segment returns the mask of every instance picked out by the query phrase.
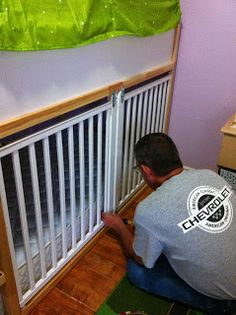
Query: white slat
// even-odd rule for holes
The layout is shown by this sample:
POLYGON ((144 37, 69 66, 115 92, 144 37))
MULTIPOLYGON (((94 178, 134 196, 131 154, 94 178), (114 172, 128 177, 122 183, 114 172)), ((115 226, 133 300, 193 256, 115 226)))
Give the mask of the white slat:
POLYGON ((148 112, 147 123, 146 134, 149 134, 151 129, 151 118, 153 107, 153 89, 152 87, 149 91, 148 107, 148 112))
MULTIPOLYGON (((148 91, 144 92, 144 101, 142 115, 142 120, 141 135, 141 139, 146 133, 146 122, 147 110, 147 106, 148 92, 146 92, 148 91)), ((138 182, 140 182, 142 178, 141 173, 139 173, 138 178, 138 182)))
POLYGON ((110 149, 112 139, 111 138, 111 125, 112 127, 111 115, 112 111, 111 110, 106 112, 106 129, 105 148, 105 173, 104 192, 104 198, 105 196, 104 205, 104 212, 109 212, 111 209, 110 210, 111 204, 111 160, 110 162, 111 154, 111 147, 110 149))
POLYGON ((155 132, 155 123, 156 119, 157 105, 158 88, 158 87, 159 86, 155 86, 154 88, 154 92, 153 107, 152 119, 151 126, 151 133, 155 132))
POLYGON ((31 177, 33 193, 35 211, 36 223, 37 232, 39 248, 40 261, 41 275, 43 279, 46 277, 45 250, 44 246, 43 233, 42 217, 41 208, 40 197, 39 184, 37 167, 37 163, 35 150, 35 146, 36 145, 32 144, 28 147, 29 152, 29 156, 31 173, 31 177))
POLYGON ((145 91, 144 94, 144 101, 143 108, 142 123, 142 127, 141 136, 143 137, 146 133, 146 129, 147 123, 146 125, 147 121, 146 122, 147 118, 147 107, 148 95, 148 91, 145 91))
POLYGON ((79 150, 80 178, 80 207, 81 227, 81 240, 82 242, 85 238, 86 231, 85 218, 85 169, 84 150, 84 123, 82 120, 79 125, 79 150))
POLYGON ((162 100, 163 88, 163 84, 160 84, 159 87, 158 99, 157 108, 156 122, 155 125, 155 132, 159 132, 160 130, 159 128, 160 124, 161 110, 162 100))
POLYGON ((123 126, 124 122, 124 90, 121 90, 118 94, 116 100, 116 106, 114 112, 114 126, 113 130, 114 130, 112 146, 114 146, 112 159, 114 160, 114 184, 113 195, 112 199, 113 199, 112 209, 115 211, 117 208, 119 204, 121 192, 121 185, 120 181, 122 173, 121 166, 122 168, 123 142, 123 137, 124 130, 123 126))
POLYGON ((93 224, 94 212, 94 124, 93 117, 92 117, 90 118, 89 119, 89 135, 88 139, 89 143, 89 230, 90 234, 92 232, 94 223, 93 224))
POLYGON ((52 185, 51 168, 50 155, 49 144, 49 140, 47 136, 43 141, 44 162, 45 174, 45 178, 47 197, 47 205, 49 222, 50 234, 51 247, 52 263, 52 268, 56 268, 57 264, 56 249, 55 230, 54 223, 54 208, 52 190, 52 185))
MULTIPOLYGON (((136 135, 136 139, 135 143, 137 143, 141 136, 141 124, 142 120, 141 119, 142 109, 143 93, 139 95, 138 110, 137 118, 136 135)), ((139 179, 139 177, 136 171, 134 172, 133 173, 133 190, 140 181, 141 179, 141 175, 139 179)))
POLYGON ((132 109, 132 113, 131 130, 130 140, 129 153, 128 172, 128 178, 127 191, 128 195, 130 193, 132 189, 131 182, 131 177, 133 169, 134 163, 134 145, 135 127, 137 106, 137 97, 136 95, 133 99, 132 109))
POLYGON ((35 287, 35 283, 33 269, 30 246, 29 233, 27 218, 25 200, 24 196, 23 185, 21 169, 20 160, 18 151, 12 153, 13 163, 14 174, 16 186, 17 197, 18 201, 19 211, 21 223, 21 229, 22 233, 26 259, 28 271, 29 281, 30 285, 30 289, 33 289, 35 287))
POLYGON ((121 197, 123 201, 124 200, 126 195, 127 189, 127 170, 128 160, 129 142, 129 137, 130 123, 131 105, 131 99, 128 99, 127 103, 126 112, 126 118, 125 131, 124 138, 125 136, 124 143, 123 164, 122 185, 122 193, 121 197))
POLYGON ((163 106, 165 98, 166 86, 165 82, 162 86, 162 95, 161 102, 160 111, 159 124, 158 131, 161 132, 162 132, 163 118, 163 109, 164 111, 163 106))
POLYGON ((102 128, 103 122, 102 124, 103 117, 101 112, 99 115, 98 113, 98 117, 97 136, 97 146, 98 144, 97 151, 97 224, 98 226, 101 222, 101 203, 102 185, 102 149, 103 143, 102 132, 103 132, 102 128))
POLYGON ((106 124, 105 139, 105 153, 104 170, 105 174, 104 175, 104 212, 108 212, 109 211, 108 206, 107 196, 108 194, 108 166, 109 150, 108 145, 109 147, 109 140, 108 142, 109 134, 109 114, 110 113, 106 112, 106 124))
POLYGON ((157 108, 158 110, 157 115, 156 128, 156 132, 161 132, 161 115, 163 99, 164 89, 164 84, 161 84, 160 87, 158 98, 158 103, 157 108))
POLYGON ((77 239, 76 234, 76 211, 75 190, 75 171, 74 150, 74 141, 73 126, 68 127, 68 146, 69 168, 70 188, 70 198, 71 218, 71 224, 72 244, 72 249, 76 248, 77 239))
POLYGON ((63 259, 65 259, 67 255, 67 243, 66 222, 66 213, 65 192, 65 187, 64 166, 63 148, 62 139, 62 134, 60 130, 56 135, 57 156, 58 164, 59 184, 60 205, 61 223, 62 244, 62 255, 63 259))
POLYGON ((112 173, 112 168, 113 164, 111 160, 112 155, 111 154, 113 143, 113 137, 112 139, 113 133, 113 128, 112 130, 113 124, 113 113, 114 109, 113 109, 108 112, 108 119, 109 121, 107 125, 108 131, 108 136, 107 140, 108 144, 107 150, 108 148, 108 153, 107 172, 108 172, 107 176, 108 180, 107 185, 107 211, 111 212, 112 208, 111 204, 111 200, 113 188, 112 173))

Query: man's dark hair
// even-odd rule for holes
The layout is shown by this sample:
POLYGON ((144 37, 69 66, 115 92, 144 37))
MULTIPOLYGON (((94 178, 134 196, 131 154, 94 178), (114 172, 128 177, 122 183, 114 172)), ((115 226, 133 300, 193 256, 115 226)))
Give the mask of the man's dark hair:
POLYGON ((153 133, 145 136, 138 141, 135 146, 134 150, 135 156, 138 166, 142 164, 147 166, 153 171, 155 175, 161 176, 165 176, 170 172, 178 168, 183 166, 181 159, 180 159, 178 151, 175 144, 169 136, 163 133, 153 133))

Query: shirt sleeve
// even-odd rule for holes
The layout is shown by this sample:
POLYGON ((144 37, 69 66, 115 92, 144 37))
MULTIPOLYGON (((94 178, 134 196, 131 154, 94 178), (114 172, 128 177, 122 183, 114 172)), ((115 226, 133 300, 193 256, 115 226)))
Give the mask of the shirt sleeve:
POLYGON ((140 224, 139 225, 136 221, 135 228, 135 235, 134 239, 133 248, 137 256, 141 257, 145 266, 145 267, 149 268, 153 267, 156 261, 161 254, 163 249, 162 246, 159 241, 152 232, 146 229, 140 224))

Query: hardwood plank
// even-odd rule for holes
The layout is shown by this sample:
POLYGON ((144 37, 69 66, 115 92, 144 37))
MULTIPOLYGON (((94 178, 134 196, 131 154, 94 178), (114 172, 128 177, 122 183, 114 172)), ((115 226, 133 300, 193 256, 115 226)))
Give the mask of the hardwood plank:
POLYGON ((91 315, 95 313, 77 300, 69 296, 62 291, 57 288, 54 288, 31 313, 30 315, 91 315))
POLYGON ((81 303, 87 306, 90 310, 96 311, 99 307, 105 300, 115 286, 117 282, 107 277, 103 276, 87 267, 88 266, 83 266, 79 265, 69 272, 57 286, 57 288, 74 298, 81 303))
POLYGON ((104 259, 112 262, 115 264, 125 267, 127 263, 127 260, 122 251, 121 247, 118 242, 117 240, 116 240, 112 237, 108 235, 104 235, 104 237, 94 246, 93 251, 104 259))
POLYGON ((98 254, 97 254, 92 251, 83 259, 83 260, 80 264, 80 266, 86 266, 92 270, 106 277, 110 277, 113 280, 117 282, 121 279, 124 274, 125 274, 126 268, 119 265, 113 263, 113 262, 106 260, 98 254))

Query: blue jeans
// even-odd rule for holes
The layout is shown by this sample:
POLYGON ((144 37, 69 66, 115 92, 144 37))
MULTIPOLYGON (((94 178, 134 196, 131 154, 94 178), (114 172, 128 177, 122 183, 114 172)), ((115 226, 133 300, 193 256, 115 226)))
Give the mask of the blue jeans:
POLYGON ((129 259, 127 272, 130 282, 136 286, 147 291, 147 292, 190 305, 194 308, 199 309, 209 314, 215 315, 230 314, 236 314, 232 310, 233 306, 231 301, 213 299, 198 292, 191 287, 175 273, 164 255, 161 255, 152 269, 145 268, 145 267, 136 263, 133 259, 129 259))

